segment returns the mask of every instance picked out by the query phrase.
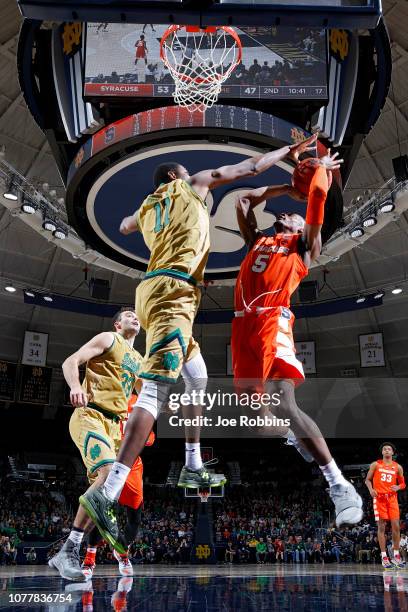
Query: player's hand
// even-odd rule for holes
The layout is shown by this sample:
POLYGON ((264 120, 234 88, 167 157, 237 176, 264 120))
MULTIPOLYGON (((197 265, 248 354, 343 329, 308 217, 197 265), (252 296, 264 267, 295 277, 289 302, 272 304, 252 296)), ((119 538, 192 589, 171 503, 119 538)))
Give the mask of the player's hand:
POLYGON ((127 235, 135 231, 134 225, 134 221, 133 216, 128 216, 123 219, 120 225, 120 226, 119 230, 121 234, 127 235))
POLYGON ((292 186, 288 186, 287 191, 287 195, 296 201, 305 202, 307 201, 307 196, 306 196, 299 191, 294 187, 292 186))
POLYGON ((370 491, 371 496, 373 499, 377 497, 377 491, 374 489, 371 490, 373 491, 370 491))
POLYGON ((392 491, 396 492, 400 490, 400 486, 398 485, 392 485, 391 488, 392 491))
POLYGON ((70 393, 70 400, 73 407, 86 407, 88 402, 87 394, 81 386, 76 386, 71 388, 70 393))
POLYGON ((330 171, 334 170, 339 169, 341 165, 344 161, 343 159, 337 159, 337 158, 339 154, 337 153, 331 154, 331 149, 328 149, 327 155, 326 155, 319 159, 321 165, 325 166, 327 170, 331 170, 330 171))
POLYGON ((297 164, 299 159, 299 156, 304 153, 310 151, 316 151, 316 144, 318 135, 317 133, 299 143, 290 146, 290 151, 287 156, 287 157, 293 161, 297 164))

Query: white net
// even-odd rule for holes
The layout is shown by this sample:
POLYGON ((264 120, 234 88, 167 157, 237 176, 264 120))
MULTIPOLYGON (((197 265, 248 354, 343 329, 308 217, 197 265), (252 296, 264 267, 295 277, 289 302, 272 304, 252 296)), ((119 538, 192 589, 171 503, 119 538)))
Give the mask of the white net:
POLYGON ((161 43, 161 56, 175 83, 175 91, 173 95, 176 104, 186 107, 191 112, 199 111, 203 112, 217 101, 223 84, 241 60, 241 47, 239 37, 232 28, 222 26, 191 31, 189 27, 179 26, 171 26, 163 36, 161 43))

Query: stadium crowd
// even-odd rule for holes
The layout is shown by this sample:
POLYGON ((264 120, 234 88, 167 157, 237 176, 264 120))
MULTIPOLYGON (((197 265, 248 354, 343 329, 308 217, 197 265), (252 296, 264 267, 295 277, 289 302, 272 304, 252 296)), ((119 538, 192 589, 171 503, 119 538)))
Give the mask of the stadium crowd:
MULTIPOLYGON (((266 60, 261 62, 255 58, 252 64, 241 63, 226 81, 225 85, 236 85, 251 86, 255 85, 272 86, 289 86, 293 85, 302 86, 324 84, 324 76, 325 66, 312 61, 308 63, 303 60, 295 60, 290 62, 286 59, 272 64, 266 60)), ((148 62, 142 78, 138 71, 119 74, 114 70, 109 76, 101 73, 94 77, 85 79, 88 83, 125 84, 151 83, 158 84, 173 84, 173 80, 166 67, 158 63, 148 62)))
MULTIPOLYGON (((213 502, 214 540, 217 560, 222 563, 274 563, 381 562, 375 524, 372 518, 351 529, 336 530, 327 526, 333 519, 330 500, 317 479, 303 482, 294 489, 272 479, 250 486, 237 486, 226 490, 226 498, 213 502)), ((0 564, 16 564, 18 546, 24 546, 23 563, 41 562, 37 559, 36 546, 47 547, 49 557, 59 548, 61 539, 69 533, 75 501, 80 491, 72 484, 65 483, 61 493, 42 484, 22 481, 12 482, 4 478, 0 480, 0 564)), ((195 521, 195 503, 184 499, 178 490, 149 486, 145 487, 145 504, 139 536, 130 547, 130 555, 134 563, 151 564, 155 563, 176 564, 189 562, 195 521)), ((108 545, 98 547, 97 563, 116 563, 108 545)), ((401 543, 402 556, 406 559, 408 539, 404 534, 401 543)), ((401 530, 403 534, 407 533, 408 517, 404 509, 401 530)), ((272 467, 266 477, 276 476, 272 467)))

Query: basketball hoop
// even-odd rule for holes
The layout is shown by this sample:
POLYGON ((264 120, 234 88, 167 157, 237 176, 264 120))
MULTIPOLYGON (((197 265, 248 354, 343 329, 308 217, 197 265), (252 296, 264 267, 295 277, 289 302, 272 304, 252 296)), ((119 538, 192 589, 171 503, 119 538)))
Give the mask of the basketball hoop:
POLYGON ((203 112, 216 103, 223 84, 241 61, 242 55, 242 45, 239 37, 233 28, 225 26, 213 26, 207 27, 172 25, 163 34, 160 45, 160 56, 175 82, 174 100, 179 105, 185 107, 191 112, 199 111, 203 112))
POLYGON ((210 496, 210 491, 200 491, 198 494, 200 498, 202 504, 203 503, 207 503, 208 502, 209 494, 210 496))

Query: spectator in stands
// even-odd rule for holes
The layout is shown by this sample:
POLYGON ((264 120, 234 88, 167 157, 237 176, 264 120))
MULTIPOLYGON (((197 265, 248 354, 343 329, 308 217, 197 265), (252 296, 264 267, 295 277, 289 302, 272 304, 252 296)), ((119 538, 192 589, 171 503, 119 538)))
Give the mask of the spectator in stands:
POLYGON ((251 82, 255 82, 255 78, 257 74, 261 71, 261 68, 259 64, 257 59, 254 59, 253 64, 249 67, 248 72, 251 79, 251 82))
POLYGON ((255 563, 256 559, 256 547, 258 543, 258 540, 253 536, 252 535, 248 541, 248 546, 250 553, 250 563, 255 563))
POLYGON ((303 541, 302 536, 298 535, 300 536, 296 536, 296 538, 294 548, 295 562, 298 563, 305 563, 306 555, 305 545, 303 541))
POLYGON ((341 558, 341 548, 339 543, 336 537, 335 536, 332 540, 332 544, 331 551, 337 562, 339 563, 341 558))
POLYGON ((266 562, 269 563, 274 563, 276 562, 276 558, 275 549, 271 536, 267 536, 266 543, 267 552, 266 557, 266 562))
POLYGON ((186 563, 189 561, 190 551, 190 547, 187 542, 186 538, 183 538, 180 543, 176 551, 176 558, 178 563, 186 563))
POLYGON ((228 563, 233 563, 236 553, 237 552, 235 547, 231 541, 229 541, 227 545, 227 547, 225 551, 225 562, 228 563))
POLYGON ((31 547, 28 552, 25 554, 26 558, 28 564, 34 564, 36 561, 37 557, 36 552, 34 547, 31 547))
POLYGON ((284 559, 285 563, 289 563, 293 562, 294 558, 294 547, 293 536, 289 536, 288 540, 285 543, 284 559))
POLYGON ((407 550, 408 546, 408 539, 405 533, 401 533, 400 544, 400 548, 401 556, 404 562, 407 562, 408 558, 408 554, 407 550))
POLYGON ((256 557, 257 563, 262 564, 264 564, 266 560, 267 551, 267 547, 265 542, 264 541, 263 537, 260 537, 260 539, 256 546, 256 557))

